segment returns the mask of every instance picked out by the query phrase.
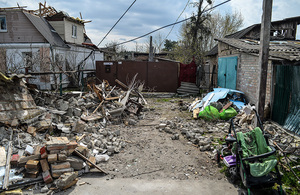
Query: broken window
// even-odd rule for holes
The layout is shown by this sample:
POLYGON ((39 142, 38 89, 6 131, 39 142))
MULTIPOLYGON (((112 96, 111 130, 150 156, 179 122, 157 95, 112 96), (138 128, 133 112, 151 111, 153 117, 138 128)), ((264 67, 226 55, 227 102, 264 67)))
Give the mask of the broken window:
POLYGON ((7 32, 7 31, 6 16, 0 15, 0 32, 7 32))
POLYGON ((297 25, 296 34, 296 38, 294 39, 299 40, 300 40, 300 24, 297 25))
POLYGON ((78 26, 74 25, 72 27, 72 37, 75 38, 77 37, 77 27, 78 26))

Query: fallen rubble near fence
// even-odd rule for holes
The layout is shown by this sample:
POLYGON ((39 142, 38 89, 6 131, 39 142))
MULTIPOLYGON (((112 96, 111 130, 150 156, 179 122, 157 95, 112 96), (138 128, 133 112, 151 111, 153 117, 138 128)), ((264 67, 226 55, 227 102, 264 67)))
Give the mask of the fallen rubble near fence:
POLYGON ((56 191, 64 190, 76 184, 78 175, 86 173, 93 167, 101 174, 108 174, 105 170, 101 168, 101 163, 107 161, 111 155, 118 153, 125 147, 126 143, 120 136, 120 130, 105 128, 111 124, 135 125, 140 116, 140 112, 146 102, 139 90, 140 84, 135 81, 136 75, 128 86, 121 84, 129 89, 124 92, 121 88, 110 86, 108 82, 104 81, 99 85, 88 85, 89 91, 85 93, 81 92, 74 92, 59 96, 55 94, 27 88, 24 76, 20 75, 16 75, 12 77, 7 77, 1 74, 0 86, 1 90, 0 99, 0 141, 0 192, 4 190, 11 190, 38 183, 46 183, 40 192, 56 191), (135 94, 134 98, 131 94, 135 94))
MULTIPOLYGON (((50 193, 65 190, 75 185, 80 187, 79 177, 83 174, 92 172, 104 177, 107 173, 109 178, 122 177, 150 178, 187 179, 193 178, 200 180, 204 177, 223 179, 216 164, 215 156, 228 132, 229 124, 226 120, 221 120, 220 114, 224 113, 224 117, 231 117, 232 112, 223 111, 235 109, 235 123, 237 131, 248 131, 253 127, 255 116, 251 106, 245 103, 241 95, 232 93, 227 90, 221 90, 222 97, 214 101, 210 94, 205 98, 194 101, 188 98, 182 98, 144 99, 141 91, 143 84, 135 80, 136 75, 128 86, 116 79, 117 86, 111 86, 106 80, 98 85, 88 85, 89 92, 68 92, 61 96, 54 93, 44 92, 26 87, 23 76, 18 76, 1 79, 0 84, 1 89, 0 116, 10 117, 0 122, 0 181, 1 191, 9 191, 17 193, 19 189, 27 188, 33 186, 42 193, 50 193), (200 117, 199 113, 204 111, 207 106, 213 106, 217 111, 217 118, 200 117), (242 102, 243 107, 238 106, 229 100, 242 102), (193 111, 193 117, 198 120, 191 120, 191 112, 187 111, 193 111), (174 143, 174 145, 163 145, 167 143, 174 143), (151 106, 145 106, 148 101, 151 106)), ((283 151, 279 155, 289 154, 290 162, 281 161, 283 167, 288 167, 288 163, 299 162, 299 137, 286 131, 280 126, 270 121, 265 121, 264 128, 271 140, 270 144, 276 143, 283 151)))
MULTIPOLYGON (((204 131, 200 129, 192 130, 185 128, 181 131, 184 136, 194 144, 199 146, 200 150, 208 152, 211 159, 215 160, 218 151, 220 151, 222 146, 220 143, 225 143, 225 137, 229 131, 229 123, 221 121, 227 121, 232 118, 233 118, 235 128, 238 133, 240 131, 244 133, 253 130, 256 126, 256 121, 255 106, 248 105, 245 96, 244 98, 244 93, 239 91, 221 88, 217 88, 212 92, 208 93, 202 100, 196 99, 188 105, 189 111, 194 113, 193 114, 192 118, 213 123, 216 123, 217 128, 213 128, 209 131, 204 131), (207 133, 211 134, 211 136, 203 136, 207 133), (215 137, 219 134, 219 138, 215 137)), ((300 137, 294 132, 290 132, 274 122, 266 120, 260 127, 264 129, 265 135, 268 139, 271 146, 277 148, 279 164, 281 167, 282 172, 281 173, 287 186, 285 186, 287 190, 291 190, 291 183, 296 184, 295 183, 299 185, 300 181, 299 177, 300 147, 300 137), (283 172, 289 176, 284 176, 283 172), (298 169, 297 173, 293 172, 298 169), (289 179, 293 177, 296 179, 289 179)), ((267 106, 265 109, 264 118, 270 113, 266 113, 270 110, 267 106)), ((296 189, 299 190, 299 187, 296 185, 296 189)))

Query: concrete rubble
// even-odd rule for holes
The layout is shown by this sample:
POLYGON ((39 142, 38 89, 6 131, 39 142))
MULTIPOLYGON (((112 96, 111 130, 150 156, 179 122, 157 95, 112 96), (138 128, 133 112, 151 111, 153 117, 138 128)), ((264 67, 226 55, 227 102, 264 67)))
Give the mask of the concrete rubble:
POLYGON ((7 170, 14 171, 16 175, 0 174, 0 183, 1 191, 6 190, 11 190, 28 185, 40 183, 40 192, 45 193, 54 191, 64 190, 76 184, 78 175, 88 172, 94 167, 103 174, 107 174, 106 170, 101 169, 101 163, 107 162, 110 156, 120 152, 126 145, 121 136, 120 129, 116 128, 110 128, 110 125, 130 126, 136 124, 141 116, 143 105, 147 103, 138 90, 139 86, 135 81, 136 75, 128 87, 123 84, 128 90, 124 91, 120 88, 110 86, 108 82, 104 81, 99 85, 88 85, 89 91, 85 93, 79 92, 68 93, 61 96, 52 93, 42 92, 35 89, 27 89, 25 80, 18 77, 12 83, 7 81, 0 81, 0 88, 9 92, 6 95, 2 94, 1 99, 8 101, 6 102, 1 102, 0 116, 8 116, 0 120, 0 153, 1 159, 0 170, 7 170), (22 91, 15 90, 14 86, 19 87, 22 91), (16 97, 13 101, 7 99, 9 97, 16 97), (31 106, 27 107, 21 106, 26 103, 31 106), (10 159, 9 164, 6 158, 10 159))
MULTIPOLYGON (((126 140, 122 137, 121 128, 128 126, 135 126, 144 116, 143 112, 152 110, 143 106, 148 103, 140 93, 138 85, 134 77, 131 83, 127 86, 119 81, 117 83, 125 89, 110 86, 108 82, 104 81, 99 85, 88 85, 89 92, 75 92, 67 93, 62 96, 52 93, 42 92, 35 89, 28 90, 24 79, 17 77, 12 83, 7 81, 0 81, 0 89, 7 90, 14 99, 10 100, 3 96, 4 102, 0 106, 0 115, 10 117, 0 121, 0 191, 17 189, 31 185, 37 185, 41 193, 51 193, 66 189, 76 184, 79 176, 94 169, 103 174, 108 173, 100 167, 105 163, 115 154, 120 153, 126 146, 126 140), (14 85, 23 89, 14 96, 14 85), (18 105, 28 104, 32 106, 23 107, 18 105), (10 170, 10 174, 5 174, 6 170, 10 170)), ((176 141, 184 139, 190 144, 196 147, 214 161, 217 151, 221 148, 230 126, 228 121, 217 119, 208 121, 198 117, 199 111, 195 116, 193 111, 193 118, 199 120, 189 120, 176 116, 172 119, 161 119, 160 123, 155 125, 156 129, 165 135, 169 135, 172 140, 176 141)), ((290 159, 298 162, 300 154, 300 141, 299 137, 288 132, 274 122, 266 121, 263 128, 270 138, 271 146, 275 141, 286 153, 291 154, 290 159)), ((238 111, 234 122, 237 131, 248 131, 254 127, 255 121, 255 115, 251 106, 247 105, 239 109, 226 100, 224 101, 213 102, 209 105, 214 106, 219 112, 230 107, 238 111)), ((173 106, 171 110, 177 109, 184 113, 193 107, 183 100, 179 100, 177 106, 173 106)), ((174 99, 169 102, 175 103, 174 99)), ((282 161, 283 164, 288 162, 282 161)))

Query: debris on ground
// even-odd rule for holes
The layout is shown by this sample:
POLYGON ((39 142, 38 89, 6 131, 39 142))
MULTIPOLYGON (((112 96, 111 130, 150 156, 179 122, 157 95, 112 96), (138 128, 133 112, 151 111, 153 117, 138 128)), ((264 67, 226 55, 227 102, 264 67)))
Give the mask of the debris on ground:
POLYGON ((239 111, 241 109, 245 106, 247 102, 246 100, 243 92, 235 90, 223 88, 214 88, 214 91, 211 92, 206 95, 203 99, 199 99, 197 98, 193 101, 189 107, 189 111, 193 111, 193 119, 202 118, 206 120, 216 120, 218 119, 227 120, 236 115, 239 111))
POLYGON ((76 184, 78 175, 88 172, 93 168, 97 169, 101 173, 108 174, 105 170, 101 168, 101 163, 107 162, 110 156, 120 152, 127 144, 120 136, 120 129, 112 129, 107 126, 113 124, 117 124, 121 126, 126 126, 135 125, 140 118, 142 118, 141 111, 143 107, 147 103, 140 92, 140 83, 135 81, 136 75, 128 86, 126 86, 129 90, 125 91, 115 86, 110 86, 108 82, 104 80, 100 85, 88 85, 89 91, 85 93, 81 92, 76 92, 68 93, 62 96, 51 93, 43 92, 36 89, 28 89, 23 76, 6 77, 0 83, 1 91, 6 92, 1 94, 0 114, 1 118, 0 125, 0 154, 1 158, 0 163, 0 185, 2 190, 11 190, 23 186, 44 182, 41 187, 41 191, 46 192, 51 191, 64 190, 76 184))
MULTIPOLYGON (((10 81, 0 81, 1 90, 9 90, 10 95, 0 94, 3 100, 0 104, 0 114, 9 118, 0 122, 0 182, 1 190, 11 190, 34 186, 42 193, 51 193, 63 190, 84 183, 79 181, 81 175, 90 172, 96 172, 100 175, 110 174, 106 179, 112 179, 116 177, 127 178, 131 177, 153 179, 166 178, 183 180, 207 178, 220 180, 225 178, 216 165, 215 157, 216 151, 220 149, 225 136, 228 132, 229 124, 226 120, 220 120, 222 113, 229 118, 233 112, 237 112, 235 120, 237 131, 249 131, 250 127, 255 119, 252 106, 246 104, 241 108, 232 102, 234 96, 227 90, 227 96, 214 102, 207 101, 213 99, 212 94, 205 102, 200 98, 190 105, 193 100, 189 97, 181 98, 144 98, 141 92, 142 83, 135 81, 136 75, 128 86, 120 81, 115 81, 119 86, 112 86, 105 80, 98 85, 92 84, 88 86, 89 92, 69 92, 61 96, 54 93, 39 91, 35 89, 27 89, 24 78, 15 77, 10 81), (198 116, 207 106, 215 107, 218 120, 207 120, 198 116), (198 120, 191 120, 189 111, 199 110, 195 115, 198 120), (194 108, 201 100, 204 105, 194 108)), ((264 125, 265 132, 269 134, 271 141, 275 141, 289 157, 294 162, 299 162, 299 138, 272 122, 266 121, 264 125)), ((287 167, 287 162, 282 160, 282 164, 287 167)))

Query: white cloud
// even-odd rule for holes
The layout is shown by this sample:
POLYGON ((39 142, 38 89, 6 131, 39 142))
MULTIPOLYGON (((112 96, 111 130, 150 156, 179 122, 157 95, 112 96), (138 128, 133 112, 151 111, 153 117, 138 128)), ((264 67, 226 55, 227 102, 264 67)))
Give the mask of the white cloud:
MULTIPOLYGON (((103 46, 108 42, 114 41, 123 42, 124 39, 129 40, 147 33, 155 29, 174 22, 182 11, 188 0, 154 0, 150 1, 137 1, 124 17, 112 31, 101 46, 103 46)), ((83 14, 83 19, 92 20, 92 22, 86 24, 87 35, 91 38, 94 44, 98 44, 100 41, 113 25, 130 5, 132 1, 124 0, 103 0, 99 1, 87 0, 75 0, 71 1, 67 0, 47 0, 47 5, 54 7, 57 11, 62 10, 68 12, 70 16, 79 17, 79 12, 83 14)), ((262 8, 262 0, 232 0, 232 1, 213 10, 223 13, 237 10, 241 12, 244 18, 244 27, 261 22, 262 8)), ((273 0, 273 20, 278 20, 299 15, 298 11, 300 8, 300 0, 291 0, 287 2, 286 0, 273 0)), ((38 3, 45 1, 31 0, 0 0, 0 7, 16 7, 18 1, 21 6, 27 6, 27 9, 38 9, 38 3)), ((177 40, 181 24, 177 24, 168 38, 172 40, 177 40)), ((189 5, 179 20, 181 20, 191 16, 192 12, 196 10, 196 9, 189 5)), ((159 32, 164 35, 167 35, 171 27, 169 27, 153 34, 152 36, 159 32)), ((125 47, 135 49, 135 42, 124 45, 125 47)), ((139 43, 146 43, 146 38, 136 41, 139 43)), ((225 1, 223 0, 215 0, 215 5, 225 1)), ((190 2, 196 2, 199 0, 190 0, 190 2)))
POLYGON ((232 11, 239 11, 243 15, 244 21, 244 27, 247 27, 254 24, 259 23, 260 23, 262 14, 262 0, 231 0, 230 3, 232 11))
MULTIPOLYGON (((262 10, 262 6, 263 0, 232 0, 230 3, 232 10, 232 11, 236 10, 241 12, 244 18, 244 27, 247 27, 254 24, 261 23, 262 10)), ((285 18, 299 16, 300 2, 299 0, 292 0, 288 1, 284 0, 273 0, 272 17, 272 21, 277 20, 281 20, 285 18)))

